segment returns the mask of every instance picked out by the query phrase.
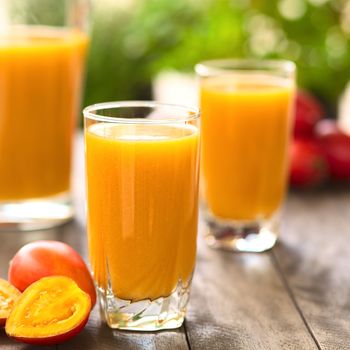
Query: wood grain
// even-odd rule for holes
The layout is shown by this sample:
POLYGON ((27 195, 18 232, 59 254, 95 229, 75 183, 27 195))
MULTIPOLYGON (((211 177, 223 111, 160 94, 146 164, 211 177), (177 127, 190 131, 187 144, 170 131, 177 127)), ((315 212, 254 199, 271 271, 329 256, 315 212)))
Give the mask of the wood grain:
POLYGON ((147 333, 133 332, 113 330, 109 329, 107 325, 101 322, 99 316, 98 307, 95 307, 88 324, 84 330, 78 336, 64 344, 58 345, 58 350, 85 350, 90 349, 107 350, 111 349, 116 350, 135 350, 139 349, 150 350, 156 350, 154 349, 165 350, 172 349, 187 350, 188 348, 185 335, 183 328, 172 331, 165 331, 157 333, 147 333))
POLYGON ((261 254, 233 254, 229 252, 216 251, 206 248, 200 239, 197 267, 193 282, 192 297, 186 322, 186 330, 188 334, 191 350, 210 349, 214 350, 223 349, 318 349, 288 295, 286 290, 274 266, 269 253, 261 254))
POLYGON ((3 350, 39 350, 37 349, 44 350, 54 350, 57 348, 54 346, 50 346, 52 347, 46 346, 42 346, 38 347, 38 346, 31 345, 20 343, 8 338, 3 330, 0 329, 0 349, 3 350))
POLYGON ((284 222, 284 233, 282 242, 275 250, 276 261, 286 277, 286 282, 311 331, 322 349, 337 350, 350 349, 350 210, 350 190, 345 188, 338 188, 337 190, 306 194, 292 194, 287 204, 284 222))

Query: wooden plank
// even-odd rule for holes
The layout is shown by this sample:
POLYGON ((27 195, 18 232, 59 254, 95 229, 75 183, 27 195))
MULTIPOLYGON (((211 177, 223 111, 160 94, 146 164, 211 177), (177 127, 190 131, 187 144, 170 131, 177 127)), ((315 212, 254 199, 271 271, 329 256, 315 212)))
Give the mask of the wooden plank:
POLYGON ((3 350, 39 350, 37 349, 44 350, 55 350, 55 347, 42 346, 38 347, 38 346, 31 345, 20 343, 8 338, 5 333, 4 330, 0 329, 0 349, 3 350))
POLYGON ((58 350, 97 350, 107 350, 111 349, 116 350, 135 350, 140 349, 149 350, 162 349, 167 350, 172 349, 187 350, 188 348, 185 335, 183 328, 172 331, 165 331, 157 333, 145 333, 115 330, 109 329, 107 325, 101 322, 98 310, 96 306, 85 329, 78 336, 67 342, 58 346, 58 350))
POLYGON ((302 311, 306 321, 322 349, 350 349, 350 211, 350 189, 338 188, 317 193, 301 194, 292 194, 287 204, 282 241, 275 251, 276 260, 286 277, 286 282, 298 306, 302 311))
POLYGON ((212 349, 210 350, 225 349, 318 349, 293 304, 274 266, 270 253, 260 254, 237 254, 209 249, 203 243, 200 238, 199 251, 190 304, 186 325, 191 350, 212 349))

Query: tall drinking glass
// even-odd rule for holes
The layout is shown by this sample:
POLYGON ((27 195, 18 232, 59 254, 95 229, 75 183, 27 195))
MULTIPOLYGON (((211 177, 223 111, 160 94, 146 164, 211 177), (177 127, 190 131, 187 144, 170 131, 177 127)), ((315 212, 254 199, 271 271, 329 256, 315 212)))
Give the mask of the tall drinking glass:
POLYGON ((87 187, 87 221, 90 259, 103 314, 109 326, 113 328, 141 330, 156 330, 180 327, 184 318, 195 261, 198 207, 199 145, 198 110, 174 105, 135 101, 106 103, 88 107, 84 110, 87 187))
POLYGON ((205 237, 210 246, 232 250, 260 252, 270 248, 275 244, 279 230, 279 214, 286 190, 288 163, 288 147, 292 123, 295 82, 295 66, 292 62, 277 60, 238 60, 229 59, 203 62, 196 65, 196 71, 200 78, 200 95, 202 144, 201 173, 201 188, 206 226, 205 237))
POLYGON ((90 2, 82 0, 0 0, 0 229, 36 229, 50 227, 64 222, 71 218, 73 213, 70 194, 70 181, 72 138, 81 96, 84 64, 88 39, 86 32, 90 2))

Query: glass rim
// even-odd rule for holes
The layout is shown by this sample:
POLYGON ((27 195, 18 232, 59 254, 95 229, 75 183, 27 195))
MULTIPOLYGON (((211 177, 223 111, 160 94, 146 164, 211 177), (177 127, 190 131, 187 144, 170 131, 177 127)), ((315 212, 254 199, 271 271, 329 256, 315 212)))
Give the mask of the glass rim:
POLYGON ((104 122, 124 124, 157 124, 176 123, 185 122, 197 119, 200 117, 200 109, 196 107, 162 102, 154 101, 133 100, 129 101, 116 101, 99 103, 87 106, 83 110, 84 119, 87 119, 104 122), (154 119, 140 118, 131 118, 119 117, 105 116, 97 113, 100 110, 126 108, 140 108, 162 108, 177 109, 180 111, 186 112, 186 116, 181 119, 174 117, 154 119))
POLYGON ((227 58, 225 59, 217 59, 201 61, 195 65, 195 72, 200 76, 209 76, 217 74, 222 74, 230 72, 279 72, 286 73, 290 75, 294 75, 296 71, 296 65, 293 61, 289 60, 281 59, 269 59, 247 58, 227 58))

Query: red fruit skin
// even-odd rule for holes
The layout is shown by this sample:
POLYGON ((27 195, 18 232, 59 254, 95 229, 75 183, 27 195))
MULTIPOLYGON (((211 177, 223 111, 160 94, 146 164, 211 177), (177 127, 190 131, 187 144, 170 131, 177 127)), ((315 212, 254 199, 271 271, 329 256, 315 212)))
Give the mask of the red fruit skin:
POLYGON ((332 179, 337 180, 350 180, 350 136, 347 135, 340 132, 326 135, 319 137, 319 142, 325 155, 329 166, 330 172, 332 179))
POLYGON ((92 309, 96 302, 96 293, 93 281, 90 273, 84 261, 78 253, 71 247, 63 242, 55 241, 35 241, 23 246, 14 256, 10 263, 8 274, 9 281, 18 289, 23 292, 28 286, 41 278, 56 275, 60 275, 70 277, 77 283, 80 288, 91 296, 92 309))
POLYGON ((315 187, 321 185, 328 177, 328 164, 321 148, 315 140, 309 140, 297 139, 292 141, 290 156, 291 156, 290 171, 290 184, 295 187, 299 187, 303 188, 310 187, 315 187))
POLYGON ((295 111, 294 138, 312 138, 314 131, 314 127, 319 120, 321 120, 324 115, 325 114, 321 104, 317 100, 317 99, 310 94, 304 91, 298 91, 296 98, 295 111))
POLYGON ((89 312, 86 318, 78 325, 73 329, 67 333, 50 337, 42 338, 29 338, 17 337, 13 337, 11 338, 17 341, 28 344, 35 345, 53 345, 62 343, 74 337, 83 330, 89 318, 90 312, 89 312))

